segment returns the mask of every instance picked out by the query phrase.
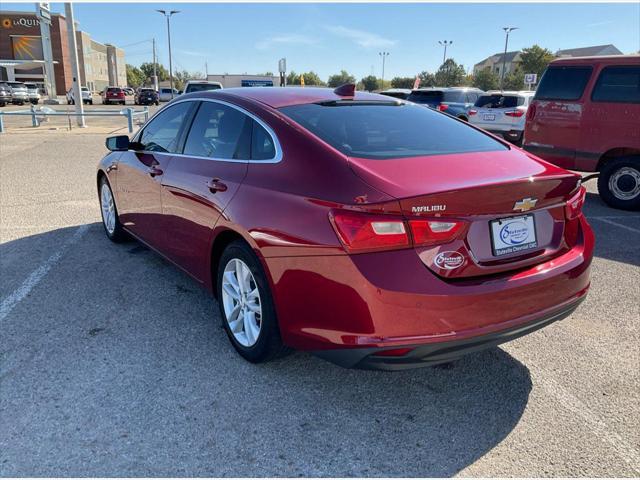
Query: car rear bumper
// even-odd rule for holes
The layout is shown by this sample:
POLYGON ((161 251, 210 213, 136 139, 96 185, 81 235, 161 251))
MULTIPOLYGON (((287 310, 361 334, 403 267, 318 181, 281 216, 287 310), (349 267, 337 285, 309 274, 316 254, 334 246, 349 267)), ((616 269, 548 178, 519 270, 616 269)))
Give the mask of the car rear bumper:
POLYGON ((590 265, 593 254, 594 236, 585 218, 581 216, 578 245, 564 253, 525 268, 493 275, 455 279, 444 279, 430 272, 413 249, 355 255, 281 257, 264 259, 271 281, 282 338, 285 343, 294 348, 306 351, 384 349, 424 345, 427 351, 434 345, 515 330, 570 307, 587 293, 590 281, 590 265))
POLYGON ((451 341, 413 345, 408 353, 388 356, 379 355, 385 351, 393 352, 393 349, 383 348, 337 349, 312 352, 317 356, 342 367, 376 370, 400 370, 432 366, 453 361, 465 355, 487 349, 518 338, 540 329, 550 324, 563 319, 573 313, 585 297, 584 295, 551 312, 543 313, 540 317, 517 326, 485 334, 451 341))

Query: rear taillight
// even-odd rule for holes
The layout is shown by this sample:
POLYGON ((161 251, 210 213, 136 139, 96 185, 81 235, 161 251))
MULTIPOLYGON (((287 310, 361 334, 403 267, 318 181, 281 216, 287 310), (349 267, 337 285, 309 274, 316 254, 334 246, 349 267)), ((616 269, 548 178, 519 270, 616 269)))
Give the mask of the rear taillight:
POLYGON ((567 220, 571 220, 577 218, 581 214, 583 205, 584 205, 586 198, 586 188, 583 186, 581 186, 578 191, 567 203, 565 207, 565 216, 567 220))
POLYGON ((518 118, 523 116, 525 112, 521 110, 515 110, 511 111, 508 111, 504 112, 504 115, 511 117, 518 117, 518 118))
POLYGON ((529 106, 527 110, 527 120, 533 120, 535 116, 536 112, 536 108, 535 104, 533 104, 529 106))
POLYGON ((374 356, 397 357, 401 357, 406 355, 414 349, 409 347, 405 347, 403 348, 398 348, 386 350, 377 351, 374 356))
POLYGON ((439 220, 410 220, 409 224, 412 232, 413 242, 416 246, 426 246, 447 243, 456 238, 461 234, 464 226, 464 222, 448 220, 447 221, 439 220))
POLYGON ((385 216, 377 216, 347 212, 337 212, 332 215, 333 224, 339 237, 348 252, 358 252, 393 249, 408 247, 410 242, 403 220, 397 217, 385 216))
POLYGON ((468 111, 468 115, 471 116, 475 115, 479 112, 476 111, 478 110, 472 109, 468 111))
POLYGON ((412 246, 429 246, 447 243, 461 236, 464 232, 465 223, 461 221, 439 219, 435 220, 411 220, 407 222, 400 218, 388 215, 372 215, 340 211, 332 213, 331 217, 332 223, 343 245, 348 252, 355 253, 406 248, 412 246))
POLYGON ((449 107, 449 105, 445 104, 439 104, 437 108, 440 111, 446 111, 449 107))

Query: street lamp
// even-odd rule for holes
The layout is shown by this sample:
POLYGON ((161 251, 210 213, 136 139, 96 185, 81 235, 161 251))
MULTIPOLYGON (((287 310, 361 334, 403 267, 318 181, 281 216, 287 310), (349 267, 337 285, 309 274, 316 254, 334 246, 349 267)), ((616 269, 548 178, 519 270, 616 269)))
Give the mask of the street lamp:
POLYGON ((509 35, 511 31, 518 29, 518 27, 502 27, 506 34, 505 45, 505 46, 503 58, 503 62, 501 76, 501 90, 503 90, 506 64, 506 56, 508 44, 509 35))
POLYGON ((446 60, 446 55, 447 47, 451 45, 452 45, 453 41, 449 41, 446 40, 442 41, 438 41, 438 43, 444 47, 443 61, 442 63, 444 64, 446 60))
POLYGON ((169 71, 170 81, 171 97, 173 100, 174 94, 173 82, 172 59, 171 47, 170 24, 170 18, 173 14, 180 13, 180 11, 173 10, 169 11, 163 10, 155 10, 162 14, 166 17, 167 25, 168 42, 169 60, 169 71))
POLYGON ((384 89, 384 81, 385 67, 385 63, 386 57, 387 57, 391 54, 388 52, 379 52, 379 54, 382 58, 382 71, 381 84, 381 88, 384 89))

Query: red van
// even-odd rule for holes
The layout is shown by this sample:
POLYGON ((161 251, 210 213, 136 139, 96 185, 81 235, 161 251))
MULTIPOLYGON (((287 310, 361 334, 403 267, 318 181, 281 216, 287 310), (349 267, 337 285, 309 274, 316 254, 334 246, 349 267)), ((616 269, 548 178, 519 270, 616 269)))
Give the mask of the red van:
POLYGON ((523 145, 526 150, 552 163, 568 169, 599 173, 598 190, 603 200, 612 207, 630 210, 640 210, 640 55, 620 55, 618 56, 570 58, 554 60, 548 67, 543 75, 531 105, 528 110, 523 145))

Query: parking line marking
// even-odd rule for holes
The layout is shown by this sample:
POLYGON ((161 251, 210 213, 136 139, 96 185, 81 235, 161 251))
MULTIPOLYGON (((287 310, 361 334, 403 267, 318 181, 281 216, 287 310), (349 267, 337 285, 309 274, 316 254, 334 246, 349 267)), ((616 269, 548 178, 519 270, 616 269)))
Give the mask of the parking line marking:
POLYGON ((636 233, 640 233, 640 229, 634 228, 611 220, 607 218, 601 217, 593 217, 591 218, 596 219, 604 222, 636 233))
POLYGON ((67 249, 78 241, 89 229, 89 225, 83 225, 78 227, 71 237, 64 242, 59 250, 51 256, 27 277, 23 283, 14 291, 10 295, 4 299, 0 305, 0 322, 2 322, 18 303, 26 297, 31 291, 60 259, 67 249))
POLYGON ((584 420, 587 426, 597 437, 610 445, 630 467, 635 473, 640 473, 640 452, 630 444, 618 433, 610 429, 601 416, 592 411, 580 400, 552 379, 545 378, 540 381, 542 387, 555 398, 563 407, 584 420))

